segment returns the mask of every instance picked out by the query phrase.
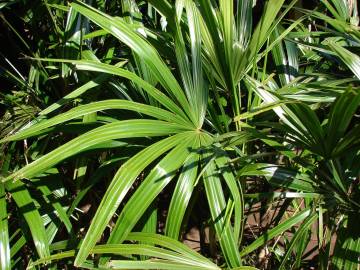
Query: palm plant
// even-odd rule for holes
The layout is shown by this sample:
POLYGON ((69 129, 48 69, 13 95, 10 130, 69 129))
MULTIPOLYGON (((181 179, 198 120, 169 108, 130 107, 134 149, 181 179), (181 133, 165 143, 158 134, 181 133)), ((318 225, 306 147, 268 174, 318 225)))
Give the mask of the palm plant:
MULTIPOLYGON (((317 10, 310 11, 297 7, 297 12, 303 15, 294 20, 284 20, 297 1, 268 0, 261 16, 253 13, 253 0, 229 1, 179 0, 172 3, 165 0, 140 3, 130 0, 121 0, 121 7, 98 0, 93 6, 76 1, 65 7, 61 2, 45 3, 43 11, 51 17, 54 31, 47 54, 27 53, 33 75, 57 80, 64 90, 61 99, 46 107, 26 125, 15 126, 19 131, 1 139, 7 154, 2 166, 3 177, 0 189, 1 224, 1 267, 7 270, 21 262, 15 256, 25 244, 36 247, 26 267, 33 268, 46 264, 55 270, 65 264, 90 269, 251 269, 255 263, 252 254, 301 223, 290 239, 284 235, 284 247, 276 246, 271 251, 274 255, 283 252, 283 258, 270 260, 268 266, 282 269, 289 265, 298 268, 307 264, 302 258, 313 225, 317 224, 319 268, 326 269, 333 255, 333 265, 339 269, 356 269, 360 243, 357 230, 351 225, 359 210, 358 192, 359 128, 356 112, 360 103, 358 82, 360 58, 355 54, 359 43, 359 30, 356 24, 356 7, 342 1, 323 1, 319 8, 330 12, 329 16, 317 10), (273 202, 277 198, 290 200, 283 204, 274 224, 255 240, 244 239, 245 207, 264 197, 273 202), (221 253, 214 263, 180 243, 189 218, 193 211, 205 211, 203 220, 217 236, 211 240, 211 254, 221 253), (90 221, 76 226, 72 218, 86 218, 78 210, 84 200, 92 206, 100 202, 90 221), (272 192, 250 193, 251 180, 266 178, 272 192), (156 198, 171 190, 166 219, 157 203, 156 198), (200 196, 206 197, 208 211, 195 208, 200 196), (8 207, 16 207, 20 212, 8 222, 8 207), (323 32, 308 30, 305 23, 316 22, 323 32), (331 239, 335 235, 339 240, 333 253, 331 239), (164 222, 163 236, 157 233, 162 218, 164 222), (18 147, 21 141, 27 144, 24 154, 18 147), (25 165, 16 164, 23 153, 25 165), (332 68, 339 68, 339 75, 331 73, 332 68), (24 222, 18 230, 16 218, 24 222), (51 78, 48 70, 56 72, 51 78), (335 63, 345 64, 340 69, 335 63)), ((18 87, 31 88, 32 84, 25 80, 17 79, 18 87)), ((7 78, 17 78, 10 72, 6 72, 7 78)), ((39 78, 35 89, 40 89, 39 78)))

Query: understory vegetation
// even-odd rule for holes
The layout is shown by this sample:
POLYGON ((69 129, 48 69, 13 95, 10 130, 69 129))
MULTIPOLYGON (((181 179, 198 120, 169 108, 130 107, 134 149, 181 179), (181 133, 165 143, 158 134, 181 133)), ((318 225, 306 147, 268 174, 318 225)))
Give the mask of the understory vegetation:
POLYGON ((360 33, 357 0, 328 0, 308 1, 286 0, 83 0, 7 0, 0 2, 0 112, 0 171, 0 269, 204 269, 316 269, 359 270, 360 250, 360 33))

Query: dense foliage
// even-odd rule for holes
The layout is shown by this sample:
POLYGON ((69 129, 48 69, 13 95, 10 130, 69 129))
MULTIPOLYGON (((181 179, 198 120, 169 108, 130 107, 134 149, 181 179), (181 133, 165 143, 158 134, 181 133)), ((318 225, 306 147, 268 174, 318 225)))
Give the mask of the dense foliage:
POLYGON ((357 0, 290 1, 282 0, 121 0, 115 1, 10 0, 0 2, 1 141, 0 216, 0 269, 307 269, 359 269, 360 251, 360 229, 358 223, 360 212, 360 126, 359 117, 360 95, 360 34, 357 0), (201 249, 197 252, 183 243, 189 231, 196 229, 201 249))

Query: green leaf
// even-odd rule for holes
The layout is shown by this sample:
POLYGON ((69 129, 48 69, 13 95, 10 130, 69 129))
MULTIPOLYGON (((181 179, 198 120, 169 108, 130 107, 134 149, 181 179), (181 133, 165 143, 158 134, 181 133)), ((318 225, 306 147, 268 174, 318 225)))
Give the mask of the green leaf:
POLYGON ((240 253, 241 256, 244 256, 249 253, 264 245, 275 237, 285 232, 292 227, 306 218, 311 214, 311 210, 307 208, 306 208, 285 221, 281 223, 275 227, 271 229, 266 231, 263 235, 259 237, 253 242, 249 245, 244 248, 240 253))
MULTIPOLYGON (((91 20, 102 28, 110 33, 126 44, 128 46, 140 57, 144 60, 147 65, 157 79, 172 97, 177 100, 188 116, 192 116, 189 104, 181 88, 173 75, 162 59, 160 57, 157 51, 139 34, 133 31, 129 25, 122 21, 101 12, 81 2, 74 2, 70 5, 80 13, 91 20)), ((192 118, 194 124, 195 119, 192 118)))
POLYGON ((234 236, 236 240, 240 244, 241 244, 243 228, 244 218, 244 201, 242 188, 240 183, 237 182, 234 175, 232 171, 233 170, 230 164, 230 160, 226 153, 221 153, 215 160, 216 165, 218 166, 219 170, 227 185, 231 194, 232 199, 232 203, 234 206, 235 211, 234 216, 234 236))
MULTIPOLYGON (((217 270, 221 269, 207 259, 183 244, 170 238, 163 236, 154 234, 142 233, 131 233, 128 239, 143 242, 149 242, 154 245, 155 244, 160 247, 155 247, 151 245, 137 244, 115 244, 99 245, 94 247, 90 252, 92 254, 110 254, 126 256, 129 255, 143 255, 152 257, 155 259, 144 261, 112 260, 106 265, 109 266, 119 267, 126 266, 130 267, 134 266, 139 267, 142 269, 173 269, 172 266, 176 269, 210 269, 217 270)), ((52 255, 46 258, 40 259, 29 264, 30 268, 50 261, 54 262, 54 261, 72 257, 76 254, 74 250, 69 250, 52 255)), ((81 267, 85 267, 83 263, 81 267)))
POLYGON ((58 180, 57 175, 58 171, 54 169, 55 173, 47 171, 45 178, 33 179, 32 179, 34 183, 35 183, 37 187, 42 193, 46 201, 51 204, 56 211, 59 218, 62 221, 66 228, 69 233, 72 229, 72 225, 70 220, 66 213, 66 211, 47 185, 42 182, 43 181, 51 181, 58 180), (46 178, 50 178, 51 179, 46 179, 46 178))
MULTIPOLYGON (((59 100, 40 112, 39 115, 46 115, 58 109, 64 105, 79 97, 85 93, 89 90, 94 88, 98 86, 105 81, 110 77, 108 74, 101 74, 90 81, 79 87, 59 100)), ((115 65, 117 67, 122 67, 126 62, 127 61, 122 61, 115 65)))
POLYGON ((328 147, 328 151, 329 155, 333 152, 336 147, 338 143, 344 135, 348 128, 356 112, 360 105, 360 91, 350 89, 338 97, 331 108, 328 121, 327 131, 326 146, 328 147))
POLYGON ((357 214, 353 213, 349 215, 349 219, 347 220, 347 224, 342 226, 338 232, 337 239, 332 260, 333 266, 340 270, 357 270, 359 266, 360 242, 360 231, 357 222, 357 214))
POLYGON ((16 180, 24 178, 30 178, 40 173, 45 171, 61 161, 78 153, 96 144, 114 139, 150 136, 163 136, 179 132, 185 130, 180 126, 175 124, 154 120, 126 120, 107 124, 84 134, 57 148, 51 152, 45 155, 31 163, 2 180, 3 182, 11 180, 16 180), (157 126, 156 130, 154 130, 153 126, 157 126))
POLYGON ((237 20, 236 24, 237 28, 237 39, 242 50, 245 49, 248 45, 249 41, 251 37, 253 19, 252 16, 252 11, 253 1, 251 0, 239 0, 237 6, 237 20))
POLYGON ((213 269, 215 268, 211 268, 193 265, 188 265, 176 262, 171 262, 166 260, 162 261, 162 260, 144 261, 140 261, 118 260, 113 260, 108 263, 108 266, 112 269, 153 269, 182 270, 200 270, 213 269))
POLYGON ((202 73, 201 48, 201 43, 200 24, 198 11, 194 3, 188 0, 176 1, 176 16, 175 49, 180 70, 184 85, 185 91, 194 115, 194 118, 197 119, 196 126, 198 129, 202 126, 206 112, 207 96, 208 96, 206 88, 204 86, 204 81, 202 73), (182 33, 181 24, 181 16, 184 7, 186 9, 190 40, 191 56, 191 62, 188 60, 185 43, 182 33))
POLYGON ((184 124, 184 120, 178 117, 174 114, 162 109, 156 107, 135 102, 131 101, 123 100, 105 100, 79 106, 65 113, 56 116, 50 119, 46 120, 45 119, 40 122, 22 130, 16 134, 9 137, 7 137, 0 141, 1 142, 20 140, 34 136, 38 135, 43 130, 56 125, 75 119, 79 117, 88 115, 92 113, 107 110, 117 109, 120 110, 129 110, 145 114, 161 120, 177 123, 181 125, 184 124))
POLYGON ((327 44, 333 51, 349 68, 356 76, 360 81, 360 57, 356 54, 353 53, 341 46, 334 42, 329 41, 327 44))
POLYGON ((20 212, 25 219, 30 230, 34 243, 36 249, 40 258, 46 257, 50 255, 48 239, 46 233, 43 221, 35 205, 34 204, 33 200, 26 187, 20 180, 16 182, 6 182, 6 188, 11 194, 20 212))
POLYGON ((177 240, 180 236, 181 227, 186 210, 192 194, 197 176, 197 171, 199 156, 196 154, 190 154, 186 161, 185 160, 184 165, 177 182, 170 204, 168 212, 166 221, 165 234, 166 235, 177 240))
POLYGON ((210 261, 189 247, 176 240, 163 235, 155 234, 148 234, 137 232, 131 232, 126 238, 126 240, 135 241, 141 242, 142 241, 150 243, 154 245, 159 245, 165 248, 172 250, 181 254, 185 257, 191 260, 201 262, 201 264, 205 264, 216 268, 216 266, 210 261))
POLYGON ((239 176, 264 176, 268 180, 270 184, 276 187, 281 187, 287 189, 291 189, 300 191, 305 192, 315 192, 315 183, 310 176, 304 173, 299 173, 298 171, 289 169, 285 167, 277 166, 279 165, 260 163, 255 163, 244 166, 238 173, 239 176))
MULTIPOLYGON (((224 50, 228 65, 231 67, 233 66, 233 51, 234 29, 234 5, 233 1, 221 0, 219 2, 220 13, 219 15, 221 22, 220 24, 223 36, 224 42, 224 50)), ((230 78, 232 78, 233 74, 230 74, 230 78)), ((232 73, 233 73, 232 69, 230 69, 232 73)))
MULTIPOLYGON (((107 224, 110 220, 128 191, 131 187, 136 178, 148 165, 165 152, 176 146, 194 132, 184 132, 162 140, 148 147, 137 154, 124 163, 117 172, 112 181, 100 204, 78 253, 75 261, 75 265, 80 265, 84 262, 92 247, 94 247, 97 241, 100 237, 107 224)), ((122 237, 127 235, 125 233, 122 237)), ((128 228, 122 228, 126 230, 128 228)))
POLYGON ((70 60, 58 59, 36 58, 31 58, 34 60, 48 61, 69 63, 73 64, 77 69, 82 70, 98 72, 110 74, 122 77, 130 80, 136 84, 140 87, 161 104, 168 109, 188 121, 188 119, 183 110, 177 105, 167 96, 163 93, 147 82, 145 81, 134 73, 127 70, 121 68, 116 65, 112 65, 95 61, 83 60, 70 60))
MULTIPOLYGON (((63 53, 63 57, 68 59, 79 58, 81 40, 84 32, 85 32, 84 22, 82 21, 81 16, 77 11, 70 7, 70 9, 67 15, 65 28, 64 33, 64 40, 63 53)), ((61 77, 65 78, 70 76, 70 68, 67 64, 63 63, 61 66, 61 77)))
MULTIPOLYGON (((324 143, 324 132, 321 126, 318 118, 314 111, 304 104, 291 104, 281 104, 281 106, 273 108, 274 111, 278 116, 291 130, 290 134, 292 139, 310 149, 314 152, 326 157, 326 147, 324 143)), ((266 103, 271 103, 280 101, 282 97, 273 91, 267 88, 259 82, 247 75, 246 80, 249 87, 266 103)))
POLYGON ((279 265, 279 270, 281 270, 286 269, 287 261, 290 256, 292 251, 297 243, 298 243, 300 238, 304 236, 305 233, 317 219, 317 213, 314 213, 312 214, 304 220, 304 221, 299 227, 299 228, 292 237, 289 247, 287 247, 287 250, 284 256, 280 266, 279 265))
POLYGON ((273 109, 283 104, 290 103, 296 103, 296 101, 290 100, 280 100, 272 103, 268 103, 264 105, 260 106, 246 112, 242 113, 242 114, 237 116, 234 118, 234 122, 240 121, 241 120, 250 118, 254 117, 254 116, 273 109))
POLYGON ((9 235, 8 226, 8 217, 7 206, 5 189, 4 184, 0 183, 0 268, 4 270, 11 270, 10 251, 9 235))
POLYGON ((276 18, 279 12, 285 1, 286 0, 270 0, 266 2, 266 6, 264 9, 264 13, 261 18, 253 34, 249 44, 246 50, 237 63, 236 63, 234 75, 235 81, 238 82, 243 75, 243 73, 248 65, 252 63, 253 59, 264 44, 270 35, 275 26, 274 22, 278 22, 276 18))
POLYGON ((132 229, 148 207, 149 207, 158 194, 164 189, 175 176, 179 168, 184 165, 184 162, 196 144, 197 140, 196 132, 184 138, 181 143, 172 150, 157 164, 153 167, 149 174, 137 189, 135 193, 131 197, 124 207, 109 237, 108 243, 119 243, 123 242, 127 235, 132 229))
MULTIPOLYGON (((216 232, 220 242, 220 245, 227 263, 231 267, 236 267, 241 266, 241 259, 239 255, 238 248, 237 239, 235 239, 234 232, 232 226, 227 222, 226 215, 226 203, 223 189, 221 183, 220 177, 216 171, 216 163, 212 160, 208 161, 209 155, 210 154, 206 154, 202 159, 208 163, 205 167, 203 178, 206 194, 212 218, 216 232)), ((202 140, 202 145, 208 146, 212 139, 205 135, 202 140)))

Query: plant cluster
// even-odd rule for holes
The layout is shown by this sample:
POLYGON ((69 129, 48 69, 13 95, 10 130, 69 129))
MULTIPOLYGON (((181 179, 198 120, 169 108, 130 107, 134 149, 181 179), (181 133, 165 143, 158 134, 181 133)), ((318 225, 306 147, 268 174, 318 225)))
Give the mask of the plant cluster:
POLYGON ((2 42, 0 53, 1 106, 0 145, 2 151, 0 185, 0 269, 250 269, 360 269, 360 227, 357 222, 360 214, 360 136, 359 108, 360 104, 360 33, 357 0, 300 1, 296 0, 120 0, 116 1, 8 0, 0 2, 0 35, 2 42), (188 232, 194 229, 199 233, 199 253, 184 243, 188 232))

